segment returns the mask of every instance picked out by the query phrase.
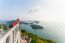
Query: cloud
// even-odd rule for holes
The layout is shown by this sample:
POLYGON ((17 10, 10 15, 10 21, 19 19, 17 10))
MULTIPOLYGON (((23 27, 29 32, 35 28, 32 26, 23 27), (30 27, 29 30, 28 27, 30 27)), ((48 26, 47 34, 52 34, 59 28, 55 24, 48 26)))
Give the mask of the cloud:
POLYGON ((38 6, 34 7, 36 8, 32 7, 32 9, 27 12, 29 13, 35 13, 39 11, 40 11, 40 7, 38 6))
MULTIPOLYGON (((33 20, 34 20, 47 21, 60 22, 64 22, 65 20, 64 21, 65 16, 64 18, 65 15, 61 15, 63 14, 62 13, 63 9, 61 12, 61 9, 54 9, 46 7, 40 6, 35 6, 31 8, 33 9, 30 10, 30 14, 29 12, 28 15, 25 16, 24 19, 33 20)), ((64 14, 64 11, 63 13, 64 14)))

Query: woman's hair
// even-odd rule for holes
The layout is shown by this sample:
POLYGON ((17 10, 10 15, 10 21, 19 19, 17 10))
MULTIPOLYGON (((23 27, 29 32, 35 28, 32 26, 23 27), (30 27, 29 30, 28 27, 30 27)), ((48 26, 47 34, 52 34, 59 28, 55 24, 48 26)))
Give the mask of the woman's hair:
POLYGON ((14 26, 11 24, 10 23, 9 28, 12 28, 14 26))
POLYGON ((15 21, 18 23, 21 21, 18 19, 15 21))

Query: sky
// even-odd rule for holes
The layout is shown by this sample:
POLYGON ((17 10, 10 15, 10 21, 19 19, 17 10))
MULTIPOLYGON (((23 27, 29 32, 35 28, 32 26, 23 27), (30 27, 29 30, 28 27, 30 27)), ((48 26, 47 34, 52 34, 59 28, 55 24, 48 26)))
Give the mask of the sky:
POLYGON ((3 19, 13 19, 18 17, 22 17, 26 11, 28 9, 30 9, 28 8, 32 6, 32 1, 28 0, 30 1, 24 0, 25 1, 21 0, 0 0, 0 10, 1 8, 0 13, 0 18, 3 19), (24 13, 23 14, 23 12, 24 12, 24 13))
POLYGON ((0 20, 9 20, 19 18, 22 20, 43 20, 48 21, 52 20, 55 21, 56 20, 57 22, 57 18, 59 21, 61 19, 63 21, 64 21, 65 11, 64 13, 65 9, 65 1, 63 0, 0 0, 0 20), (60 19, 59 20, 59 18, 60 18, 60 19))

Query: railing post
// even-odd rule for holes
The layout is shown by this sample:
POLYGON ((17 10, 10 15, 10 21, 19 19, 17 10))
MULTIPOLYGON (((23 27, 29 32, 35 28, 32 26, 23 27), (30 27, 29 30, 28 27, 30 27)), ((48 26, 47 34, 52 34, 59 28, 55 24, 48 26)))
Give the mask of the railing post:
POLYGON ((10 43, 13 43, 13 31, 10 35, 10 43))
POLYGON ((3 43, 3 40, 0 40, 0 43, 3 43))

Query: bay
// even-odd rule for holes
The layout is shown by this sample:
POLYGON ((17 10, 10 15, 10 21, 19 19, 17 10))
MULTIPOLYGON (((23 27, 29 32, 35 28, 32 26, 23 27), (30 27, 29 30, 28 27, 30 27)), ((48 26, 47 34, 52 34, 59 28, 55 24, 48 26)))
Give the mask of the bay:
POLYGON ((24 29, 28 32, 30 32, 39 36, 40 37, 50 40, 56 41, 56 43, 65 43, 65 34, 63 34, 64 32, 65 27, 65 23, 59 22, 40 22, 39 25, 41 25, 45 28, 43 29, 33 29, 29 26, 31 25, 22 24, 20 25, 21 29, 24 29))

